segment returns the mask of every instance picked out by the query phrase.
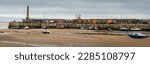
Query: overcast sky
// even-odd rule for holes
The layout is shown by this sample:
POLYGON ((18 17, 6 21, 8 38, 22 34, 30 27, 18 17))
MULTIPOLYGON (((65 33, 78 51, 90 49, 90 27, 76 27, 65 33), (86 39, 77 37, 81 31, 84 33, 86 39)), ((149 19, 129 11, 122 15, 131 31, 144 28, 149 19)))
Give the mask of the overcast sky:
POLYGON ((76 18, 76 14, 81 14, 81 17, 84 18, 100 18, 98 19, 105 18, 150 18, 150 0, 0 0, 0 21, 6 21, 17 20, 21 20, 25 18, 26 16, 26 6, 29 5, 30 7, 30 18, 57 18, 72 19, 76 18), (44 14, 45 12, 45 16, 44 14))

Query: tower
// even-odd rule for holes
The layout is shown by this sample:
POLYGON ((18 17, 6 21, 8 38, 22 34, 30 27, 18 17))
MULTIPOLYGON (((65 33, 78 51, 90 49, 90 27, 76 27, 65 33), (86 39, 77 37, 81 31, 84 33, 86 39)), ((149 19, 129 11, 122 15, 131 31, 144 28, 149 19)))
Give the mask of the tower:
POLYGON ((27 15, 26 20, 27 20, 31 19, 29 17, 29 4, 27 7, 27 15))

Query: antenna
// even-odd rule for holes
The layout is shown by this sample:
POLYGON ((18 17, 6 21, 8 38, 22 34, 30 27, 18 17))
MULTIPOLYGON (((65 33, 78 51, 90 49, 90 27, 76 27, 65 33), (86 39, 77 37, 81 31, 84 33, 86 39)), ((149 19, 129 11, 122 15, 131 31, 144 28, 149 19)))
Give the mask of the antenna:
POLYGON ((77 14, 77 19, 81 19, 81 14, 77 14))
POLYGON ((45 22, 46 17, 46 13, 44 8, 43 10, 43 19, 45 22))

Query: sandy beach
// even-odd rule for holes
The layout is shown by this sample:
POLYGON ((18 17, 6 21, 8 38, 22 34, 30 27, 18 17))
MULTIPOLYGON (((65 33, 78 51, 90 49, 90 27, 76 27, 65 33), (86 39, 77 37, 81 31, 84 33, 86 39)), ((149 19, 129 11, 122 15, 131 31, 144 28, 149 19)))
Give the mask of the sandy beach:
MULTIPOLYGON (((42 33, 43 29, 32 29, 28 30, 20 29, 1 29, 0 32, 0 46, 3 47, 149 47, 150 45, 150 39, 149 37, 142 39, 134 39, 127 36, 126 34, 122 35, 107 35, 102 33, 102 35, 100 32, 96 32, 91 30, 87 30, 73 29, 49 29, 50 33, 51 34, 44 34, 42 33)), ((104 32, 109 34, 111 32, 104 32)))

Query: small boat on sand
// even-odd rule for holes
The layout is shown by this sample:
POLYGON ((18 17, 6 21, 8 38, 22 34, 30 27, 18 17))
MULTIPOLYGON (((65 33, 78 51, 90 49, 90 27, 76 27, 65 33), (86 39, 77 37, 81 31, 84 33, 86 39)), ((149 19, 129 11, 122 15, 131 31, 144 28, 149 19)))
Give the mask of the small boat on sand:
POLYGON ((129 29, 132 31, 141 31, 141 28, 135 27, 129 29))
POLYGON ((118 30, 122 31, 129 31, 129 28, 123 27, 118 30))
POLYGON ((128 34, 129 37, 134 38, 146 38, 147 36, 143 34, 139 33, 131 33, 133 34, 128 34))
POLYGON ((41 32, 44 34, 50 34, 50 31, 49 30, 45 30, 41 32))
POLYGON ((25 30, 29 30, 29 27, 27 26, 24 27, 25 30))

